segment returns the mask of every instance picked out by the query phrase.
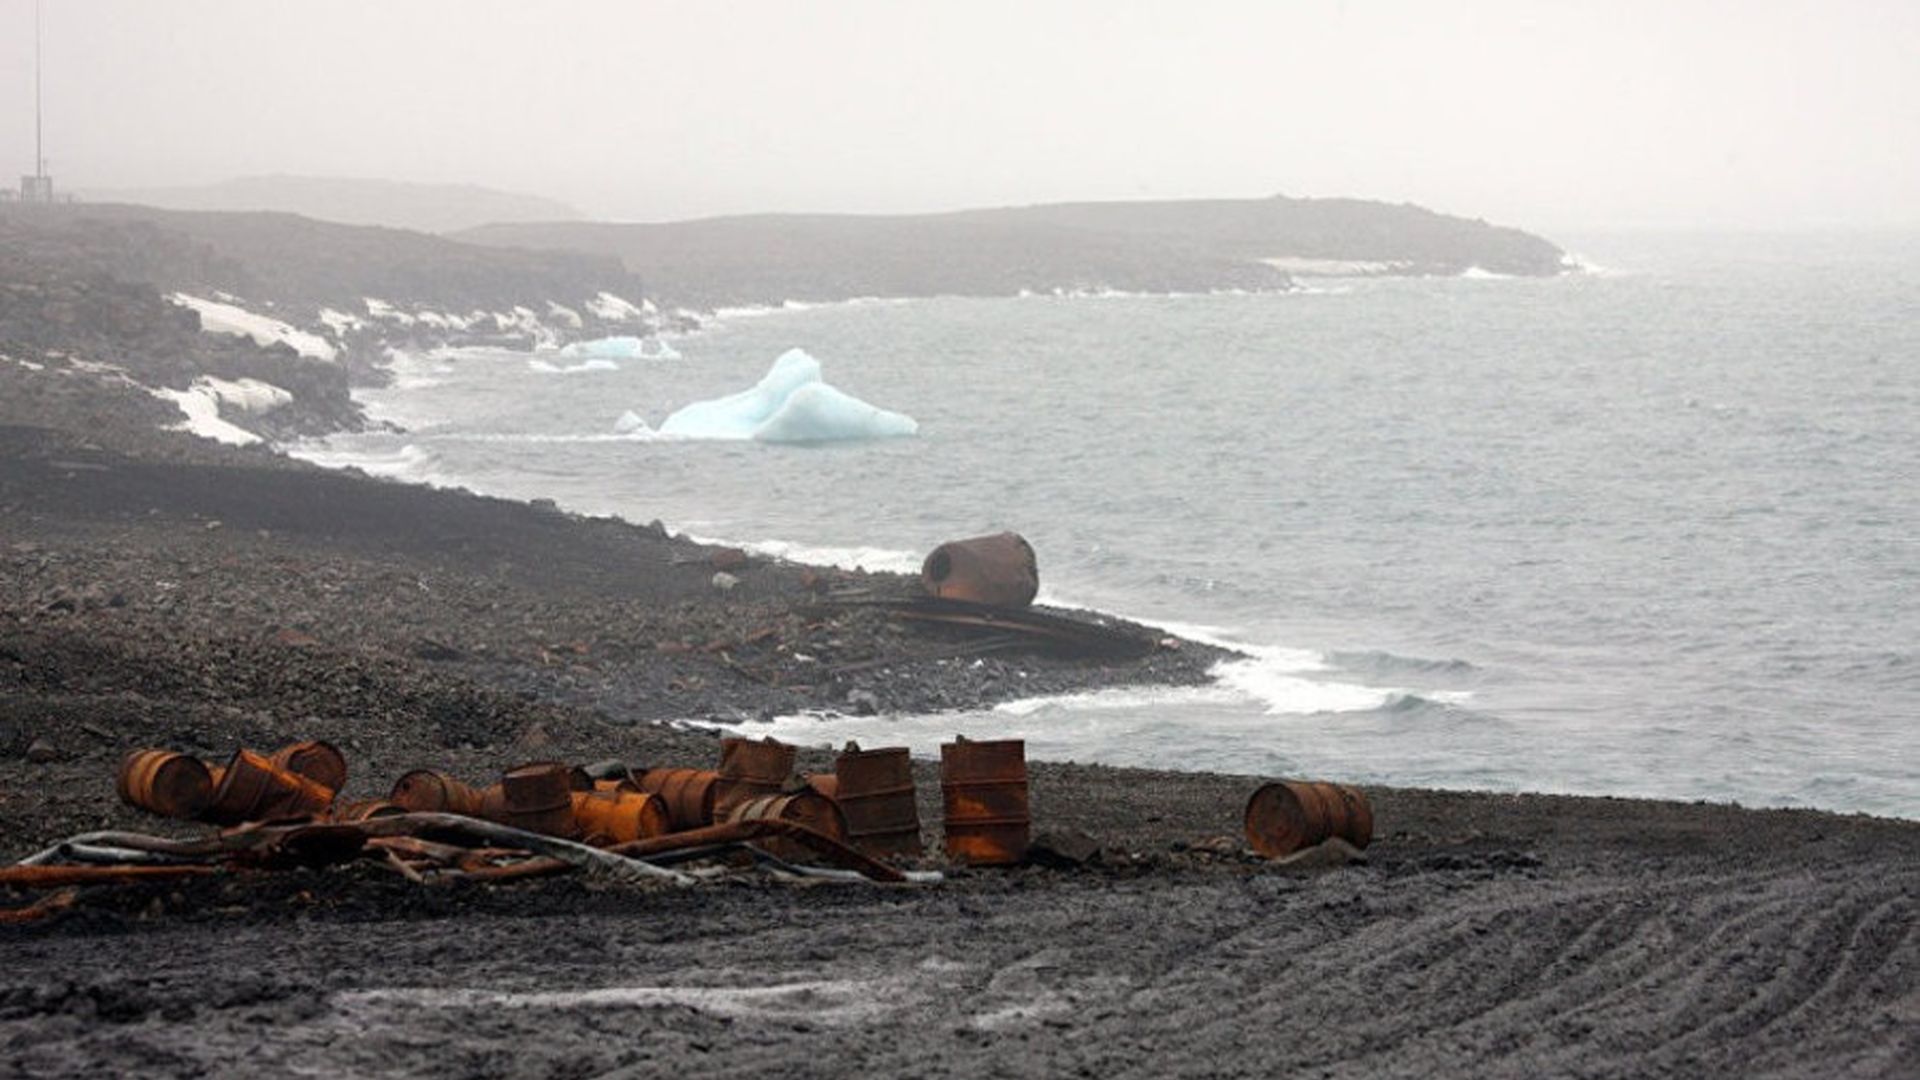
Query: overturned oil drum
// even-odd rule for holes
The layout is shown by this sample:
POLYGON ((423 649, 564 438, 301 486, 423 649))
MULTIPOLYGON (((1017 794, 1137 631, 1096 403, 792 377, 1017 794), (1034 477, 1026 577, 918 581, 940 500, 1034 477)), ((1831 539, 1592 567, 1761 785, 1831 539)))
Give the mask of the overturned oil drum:
POLYGON ((922 586, 928 595, 1007 608, 1029 607, 1038 591, 1037 559, 1031 545, 1017 533, 1004 533, 948 542, 937 547, 922 563, 922 586))
POLYGON ((660 796, 675 832, 715 824, 715 789, 719 778, 716 771, 687 768, 648 769, 635 779, 641 792, 660 796))
POLYGON ((389 801, 409 811, 454 813, 469 816, 482 816, 482 797, 479 791, 443 773, 430 770, 414 770, 399 777, 388 796, 389 801))
POLYGON ((1349 786, 1324 782, 1280 781, 1262 785, 1251 795, 1244 815, 1247 840, 1257 853, 1270 858, 1284 856, 1338 837, 1357 847, 1366 847, 1372 839, 1373 818, 1371 808, 1364 794, 1349 786))
POLYGON ((344 755, 332 744, 319 740, 307 740, 283 747, 270 756, 269 761, 277 768, 301 775, 337 792, 345 787, 347 776, 347 764, 344 755))
POLYGON ((518 828, 554 836, 571 837, 577 833, 573 802, 575 787, 574 770, 563 763, 540 762, 520 766, 502 773, 501 788, 504 805, 500 821, 518 828))
POLYGON ((588 792, 574 792, 571 797, 578 834, 591 843, 607 845, 660 836, 670 831, 670 820, 663 801, 659 797, 624 788, 613 788, 588 792))
POLYGON ((240 749, 222 770, 211 801, 201 816, 204 820, 223 825, 324 813, 334 801, 335 791, 304 776, 274 766, 267 758, 248 750, 240 749))
POLYGON ((721 757, 715 789, 713 811, 717 821, 731 820, 732 810, 752 799, 781 792, 793 772, 797 748, 771 739, 761 740, 729 737, 722 740, 721 757))
POLYGON ((134 751, 123 758, 116 785, 121 797, 128 805, 162 816, 191 820, 201 814, 212 801, 214 781, 207 765, 199 759, 171 751, 149 749, 134 751))
POLYGON ((918 856, 924 852, 909 750, 903 747, 868 750, 848 749, 837 756, 833 795, 846 819, 849 845, 873 857, 918 856))
POLYGON ((1025 860, 1030 832, 1029 802, 1023 740, 962 741, 942 745, 942 786, 946 853, 953 861, 975 865, 1009 865, 1025 860))
MULTIPOLYGON (((811 789, 803 789, 790 794, 774 794, 758 796, 736 806, 725 820, 729 822, 760 820, 780 820, 798 824, 843 842, 847 839, 846 821, 839 806, 834 800, 811 789)), ((785 839, 774 837, 754 842, 779 858, 797 862, 810 862, 814 859, 808 849, 785 839)))
POLYGON ((832 773, 815 773, 806 775, 804 779, 807 786, 812 790, 826 797, 837 800, 839 793, 839 782, 837 776, 832 773))

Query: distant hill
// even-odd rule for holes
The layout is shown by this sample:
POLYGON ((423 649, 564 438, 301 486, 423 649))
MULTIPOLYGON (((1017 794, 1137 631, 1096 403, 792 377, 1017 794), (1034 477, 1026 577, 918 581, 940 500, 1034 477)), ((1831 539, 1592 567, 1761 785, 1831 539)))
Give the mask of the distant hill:
POLYGON ((553 251, 526 251, 483 246, 408 230, 338 224, 286 213, 173 211, 133 205, 78 203, 50 207, 0 206, 0 238, 12 245, 49 247, 118 279, 151 283, 167 291, 225 292, 305 313, 326 306, 353 311, 369 296, 405 306, 423 306, 458 312, 526 306, 542 312, 549 300, 576 306, 604 291, 637 299, 641 283, 610 256, 553 251))
POLYGON ((1551 275, 1563 270, 1561 249, 1533 234, 1415 207, 1348 199, 1276 198, 1059 204, 922 215, 757 215, 654 224, 571 222, 489 224, 455 234, 456 238, 481 244, 613 254, 646 283, 648 295, 667 303, 698 307, 866 296, 1015 295, 1022 292, 1099 291, 1170 292, 1286 288, 1290 268, 1303 262, 1361 264, 1379 273, 1454 274, 1473 268, 1513 275, 1551 275))
POLYGON ((495 222, 558 221, 578 219, 581 215, 568 205, 551 199, 469 185, 427 184, 381 180, 273 175, 235 179, 207 185, 84 192, 81 196, 89 201, 139 204, 169 209, 204 211, 274 211, 296 214, 324 221, 445 233, 495 222))

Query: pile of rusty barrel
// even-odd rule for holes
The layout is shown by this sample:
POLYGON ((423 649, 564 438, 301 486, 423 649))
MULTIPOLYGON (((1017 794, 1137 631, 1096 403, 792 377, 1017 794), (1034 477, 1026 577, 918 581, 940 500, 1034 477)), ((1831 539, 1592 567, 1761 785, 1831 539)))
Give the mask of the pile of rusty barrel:
MULTIPOLYGON (((541 761, 506 770, 495 783, 478 787, 439 771, 417 770, 401 775, 385 799, 343 801, 348 765, 338 749, 322 741, 304 741, 265 755, 244 748, 220 765, 168 750, 137 750, 124 759, 117 782, 126 803, 157 815, 221 826, 215 835, 187 840, 120 831, 92 832, 68 839, 0 872, 0 885, 51 888, 210 874, 224 869, 327 865, 369 857, 419 883, 455 880, 506 881, 576 871, 682 885, 755 865, 794 876, 894 883, 940 882, 941 872, 911 869, 924 853, 911 759, 906 748, 863 750, 851 743, 828 773, 796 775, 797 748, 775 740, 722 739, 718 768, 633 768, 614 760, 584 766, 541 761)), ((952 864, 1004 867, 1026 859, 1030 825, 1024 745, 1020 740, 972 743, 963 739, 942 747, 945 853, 952 864)))

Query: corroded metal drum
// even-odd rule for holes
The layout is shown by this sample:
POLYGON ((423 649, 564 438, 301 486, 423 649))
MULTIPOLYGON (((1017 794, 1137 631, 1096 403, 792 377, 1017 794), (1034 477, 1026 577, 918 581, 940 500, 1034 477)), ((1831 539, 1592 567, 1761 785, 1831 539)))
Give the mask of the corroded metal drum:
POLYGON ((834 795, 846 819, 849 843, 860 851, 876 857, 920 855, 924 852, 909 750, 903 747, 869 750, 847 749, 836 760, 834 795))
POLYGON ((1009 608, 1024 608, 1031 604, 1038 591, 1037 559, 1031 545, 1017 533, 1004 533, 948 542, 937 547, 922 563, 922 587, 931 596, 1009 608))
MULTIPOLYGON (((834 800, 810 789, 803 789, 791 794, 763 795, 742 803, 727 816, 726 821, 778 820, 796 823, 843 842, 847 839, 846 820, 834 800)), ((769 838, 754 842, 778 857, 798 862, 813 861, 808 849, 783 839, 769 838)))
POLYGON ((588 842, 605 846, 663 835, 670 831, 670 821, 664 802, 659 797, 615 786, 607 789, 571 794, 578 834, 588 842))
POLYGON ((389 800, 370 799, 335 805, 330 816, 333 821, 347 824, 363 822, 371 819, 408 813, 408 809, 389 800))
POLYGON ((410 811, 455 813, 470 816, 482 816, 482 797, 479 791, 443 773, 430 770, 415 770, 400 777, 389 794, 389 801, 410 811))
POLYGON ((806 775, 804 779, 808 787, 814 791, 829 798, 837 799, 839 792, 839 782, 837 776, 831 773, 816 773, 806 775))
POLYGON ((348 772, 345 758, 341 751, 329 743, 319 740, 308 740, 282 747, 268 759, 277 768, 301 775, 337 792, 345 787, 348 772))
POLYGON ((676 832, 713 824, 715 820, 715 789, 719 778, 716 771, 686 768, 648 769, 635 779, 641 791, 659 796, 667 811, 671 827, 676 832))
POLYGON ((224 825, 325 813, 334 801, 335 791, 304 776, 275 767, 267 758, 248 750, 240 749, 222 771, 211 801, 202 815, 204 820, 224 825))
POLYGON ((171 751, 147 749, 132 752, 124 758, 118 775, 117 786, 121 798, 131 806, 162 816, 191 820, 201 814, 212 800, 214 782, 208 766, 199 759, 171 751))
POLYGON ((501 785, 504 804, 503 823, 531 831, 555 836, 570 837, 577 834, 572 798, 575 788, 574 770, 569 766, 551 761, 519 766, 502 774, 501 785))
POLYGON ((730 736, 722 740, 721 756, 714 796, 715 820, 729 820, 733 810, 752 799, 781 792, 793 772, 797 748, 774 740, 752 740, 730 736))
POLYGON ((953 861, 977 865, 1009 865, 1025 860, 1030 830, 1029 800, 1023 740, 975 742, 963 740, 942 745, 942 789, 945 814, 944 829, 947 855, 953 861))
POLYGON ((1372 810, 1363 792, 1348 786, 1324 782, 1282 781, 1261 785, 1250 798, 1244 815, 1247 840, 1257 853, 1270 858, 1284 856, 1336 837, 1362 848, 1371 842, 1373 825, 1372 810))

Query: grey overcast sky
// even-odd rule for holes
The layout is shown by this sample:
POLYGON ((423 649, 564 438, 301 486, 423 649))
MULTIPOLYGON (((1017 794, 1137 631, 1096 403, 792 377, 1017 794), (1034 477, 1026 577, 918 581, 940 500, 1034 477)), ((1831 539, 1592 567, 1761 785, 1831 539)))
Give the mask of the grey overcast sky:
MULTIPOLYGON (((1287 194, 1383 198, 1535 228, 1609 225, 1786 227, 1920 224, 1920 1, 1781 2, 1125 2, 644 2, 603 0, 44 0, 48 170, 65 189, 186 184, 271 172, 475 183, 561 198, 596 216, 649 220, 766 210, 911 211, 1063 200, 1287 194)), ((0 170, 31 172, 33 139, 33 0, 0 0, 0 170)))

